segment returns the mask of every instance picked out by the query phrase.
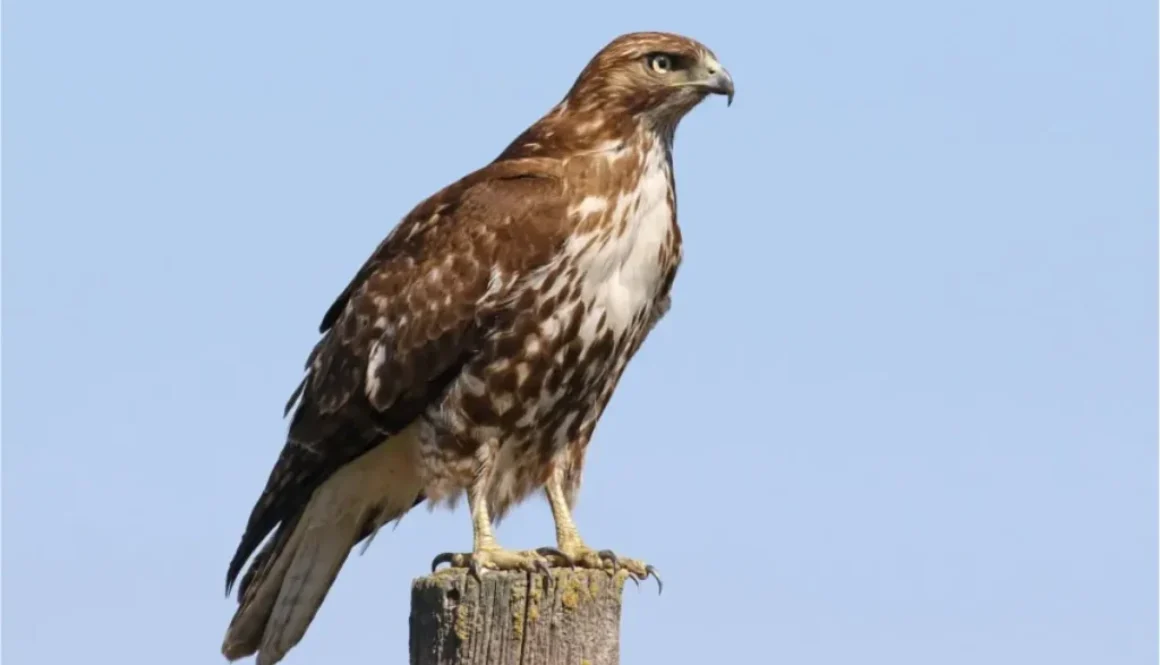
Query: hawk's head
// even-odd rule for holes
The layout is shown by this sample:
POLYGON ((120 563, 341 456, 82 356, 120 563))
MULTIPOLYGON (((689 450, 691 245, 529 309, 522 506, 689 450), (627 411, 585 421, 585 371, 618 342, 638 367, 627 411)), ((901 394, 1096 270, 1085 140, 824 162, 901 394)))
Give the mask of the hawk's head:
POLYGON ((669 33, 643 32, 623 35, 615 39, 595 55, 579 76, 568 95, 566 104, 576 110, 593 110, 618 111, 657 121, 657 125, 672 125, 710 94, 725 94, 730 104, 735 90, 731 76, 707 47, 690 38, 669 33))
POLYGON ((726 95, 731 104, 734 91, 733 79, 709 49, 693 39, 669 33, 639 32, 620 36, 599 51, 584 68, 564 99, 511 143, 498 159, 571 155, 635 135, 643 129, 660 132, 670 141, 680 119, 710 94, 726 95))

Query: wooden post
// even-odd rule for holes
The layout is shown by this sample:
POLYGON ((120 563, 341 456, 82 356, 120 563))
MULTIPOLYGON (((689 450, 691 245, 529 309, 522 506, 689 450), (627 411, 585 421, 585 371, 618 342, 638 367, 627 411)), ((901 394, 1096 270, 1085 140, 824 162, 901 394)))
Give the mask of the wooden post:
POLYGON ((553 569, 550 577, 539 573, 484 571, 481 582, 462 569, 447 568, 413 582, 410 622, 410 665, 619 665, 619 633, 622 590, 629 573, 622 571, 615 576, 605 571, 581 569, 553 569))

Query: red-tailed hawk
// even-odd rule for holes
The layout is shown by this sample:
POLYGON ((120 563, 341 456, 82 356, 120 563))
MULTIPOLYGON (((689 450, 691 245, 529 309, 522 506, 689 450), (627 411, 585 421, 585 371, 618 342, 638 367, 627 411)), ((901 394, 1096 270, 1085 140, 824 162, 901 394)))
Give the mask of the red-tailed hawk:
POLYGON ((301 639, 353 546, 424 501, 449 503, 466 491, 473 527, 473 552, 441 555, 434 561, 474 569, 542 569, 553 564, 625 569, 640 579, 654 572, 649 565, 586 546, 570 514, 579 488, 586 447, 624 368, 665 309, 682 252, 672 171, 672 144, 679 120, 711 93, 733 96, 732 78, 708 48, 690 38, 664 33, 632 33, 613 40, 590 61, 563 100, 510 144, 494 161, 424 200, 387 236, 322 318, 321 338, 307 359, 305 376, 286 408, 294 411, 284 447, 252 512, 227 574, 227 592, 262 541, 273 532, 239 582, 239 605, 221 647, 230 661, 258 652, 258 665, 275 664, 301 639), (540 487, 545 490, 555 521, 557 545, 533 551, 510 551, 496 544, 491 522, 540 487))

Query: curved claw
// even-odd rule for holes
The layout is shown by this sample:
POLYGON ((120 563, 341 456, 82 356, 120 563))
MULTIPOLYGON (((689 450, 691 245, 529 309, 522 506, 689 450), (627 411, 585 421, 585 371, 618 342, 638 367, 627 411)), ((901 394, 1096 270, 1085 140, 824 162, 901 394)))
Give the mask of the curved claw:
POLYGON ((536 559, 534 565, 535 569, 546 577, 551 577, 551 572, 547 562, 542 559, 536 559))
POLYGON ((612 564, 612 572, 614 576, 619 571, 620 563, 618 556, 613 552, 609 550, 601 550, 596 554, 601 560, 606 560, 612 564))
POLYGON ((658 596, 663 592, 663 583, 655 567, 651 565, 646 565, 646 573, 645 577, 646 581, 649 576, 650 576, 656 579, 658 586, 658 596))
POLYGON ((482 569, 477 557, 471 557, 469 565, 469 574, 475 577, 478 582, 482 583, 482 569))
POLYGON ((538 548, 536 552, 542 556, 551 556, 556 557, 568 564, 572 570, 576 570, 576 563, 574 559, 557 548, 547 546, 538 548))
POLYGON ((454 565, 454 553, 446 552, 438 555, 432 560, 431 569, 433 574, 441 563, 446 563, 454 565))

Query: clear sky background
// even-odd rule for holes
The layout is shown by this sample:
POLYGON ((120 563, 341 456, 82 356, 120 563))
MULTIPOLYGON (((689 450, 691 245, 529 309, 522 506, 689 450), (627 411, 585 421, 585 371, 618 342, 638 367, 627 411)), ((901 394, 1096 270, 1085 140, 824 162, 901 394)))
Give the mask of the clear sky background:
MULTIPOLYGON (((630 367, 595 436, 576 518, 589 542, 656 563, 667 586, 627 590, 622 637, 625 664, 714 662, 948 664, 1157 662, 1157 19, 1154 2, 961 0, 747 4, 743 2, 429 4, 257 2, 31 1, 4 3, 3 106, 3 655, 6 663, 213 663, 235 604, 222 595, 226 565, 285 435, 280 409, 297 382, 323 313, 377 243, 421 198, 486 162, 562 96, 586 61, 615 34, 647 28, 682 32, 706 42, 732 72, 739 90, 732 109, 715 97, 693 112, 678 131, 675 159, 686 253, 670 312, 630 367)), ((417 510, 348 562, 309 633, 286 663, 405 663, 409 586, 437 552, 470 547, 468 513, 417 510)), ((552 543, 551 515, 538 495, 500 525, 500 541, 515 548, 552 543)))

